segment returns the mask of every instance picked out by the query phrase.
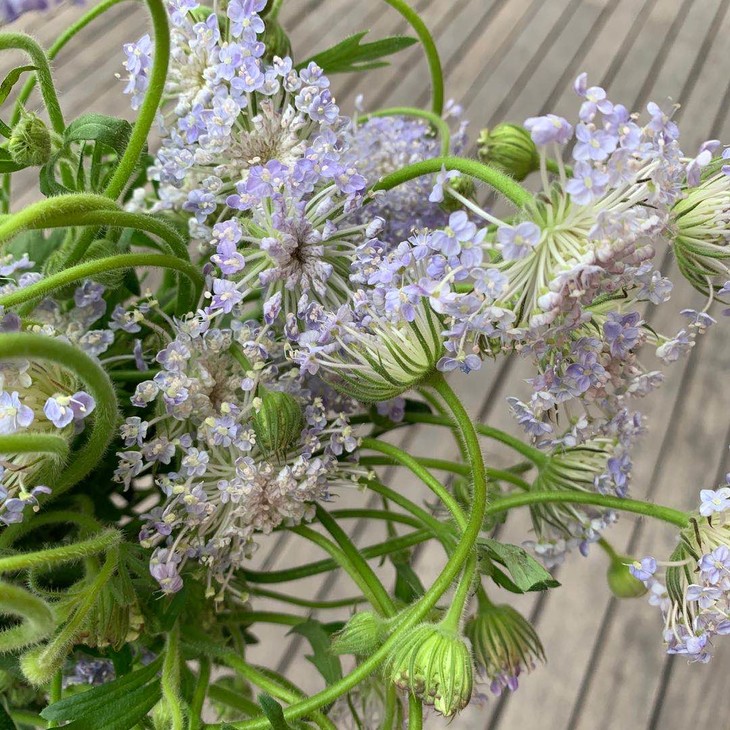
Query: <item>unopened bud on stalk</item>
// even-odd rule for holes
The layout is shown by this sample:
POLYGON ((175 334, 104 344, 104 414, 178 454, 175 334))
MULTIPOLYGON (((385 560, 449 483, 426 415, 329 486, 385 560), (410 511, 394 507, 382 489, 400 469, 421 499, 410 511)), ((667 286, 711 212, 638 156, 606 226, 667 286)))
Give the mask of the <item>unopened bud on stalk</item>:
POLYGON ((257 439, 257 443, 264 452, 274 455, 283 453, 301 436, 302 416, 300 406, 292 396, 280 391, 274 391, 260 388, 261 406, 252 418, 252 425, 257 439))
MULTIPOLYGON (((468 199, 473 199, 475 191, 475 186, 472 178, 462 175, 449 180, 449 188, 454 190, 455 192, 468 199)), ((444 191, 444 199, 440 206, 445 212, 450 213, 460 210, 464 207, 461 202, 451 195, 450 195, 448 189, 444 191)))
POLYGON ((291 41, 286 33, 278 22, 274 20, 267 20, 265 23, 265 29, 261 40, 266 48, 265 57, 266 61, 271 61, 275 57, 283 58, 291 55, 292 49, 291 41))
POLYGON ((639 597, 645 594, 647 590, 646 586, 631 573, 629 566, 633 563, 633 559, 625 556, 619 556, 617 555, 612 557, 607 573, 608 584, 611 591, 617 598, 630 598, 639 597))
POLYGON ((435 710, 446 716, 452 715, 465 707, 471 698, 473 683, 473 670, 471 654, 462 636, 457 632, 440 624, 422 624, 411 629, 395 647, 388 660, 386 672, 392 682, 398 687, 411 693, 425 704, 433 706, 435 710))
POLYGON ((519 181, 523 180, 532 172, 539 169, 539 158, 537 149, 528 131, 523 126, 507 123, 502 123, 490 130, 485 128, 480 133, 478 140, 478 154, 481 161, 503 170, 519 181))
POLYGON ((30 166, 43 166, 50 158, 52 149, 50 132, 44 122, 34 113, 23 111, 20 119, 12 130, 8 145, 8 152, 14 162, 25 167, 30 166))
POLYGON ((374 652, 383 642, 387 634, 387 628, 385 622, 371 612, 361 612, 352 616, 343 628, 334 638, 332 646, 333 654, 354 654, 358 656, 366 656, 374 652))
POLYGON ((544 651, 538 636, 530 622, 508 604, 496 605, 483 598, 479 602, 478 612, 466 622, 465 632, 471 642, 477 668, 486 675, 491 684, 492 693, 499 695, 505 689, 516 690, 518 686, 518 678, 521 673, 531 671, 538 660, 544 661, 544 651))

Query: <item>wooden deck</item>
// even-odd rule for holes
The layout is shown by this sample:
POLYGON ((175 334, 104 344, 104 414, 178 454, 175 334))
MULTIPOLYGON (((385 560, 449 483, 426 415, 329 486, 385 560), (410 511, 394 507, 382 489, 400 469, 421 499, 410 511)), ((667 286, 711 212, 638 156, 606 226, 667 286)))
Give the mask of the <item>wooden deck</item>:
MULTIPOLYGON (((730 139, 727 39, 730 33, 730 0, 420 0, 415 3, 437 38, 448 81, 448 95, 464 105, 474 141, 481 127, 551 111, 574 117, 578 104, 570 84, 579 71, 588 71, 590 81, 607 86, 611 98, 639 110, 649 101, 679 100, 684 150, 690 153, 705 138, 730 139)), ((549 663, 523 679, 519 692, 470 707, 449 726, 455 730, 633 730, 730 729, 727 677, 730 673, 730 641, 721 644, 711 666, 697 666, 662 654, 658 613, 642 599, 620 602, 610 596, 605 580, 606 558, 596 549, 588 560, 575 555, 556 572, 563 586, 547 595, 520 597, 513 602, 534 621, 545 645, 549 663)), ((697 503, 699 488, 714 485, 728 469, 730 394, 727 384, 730 343, 726 323, 721 323, 683 360, 668 370, 666 385, 643 405, 651 427, 636 461, 633 492, 638 496, 688 509, 697 503)), ((69 116, 88 110, 131 117, 116 74, 121 71, 121 42, 138 38, 145 23, 142 10, 126 3, 112 10, 60 55, 57 65, 62 105, 69 116)), ((377 0, 286 0, 283 18, 301 55, 307 55, 355 31, 371 28, 373 37, 407 31, 399 16, 377 0)), ((338 102, 349 111, 358 93, 365 94, 367 107, 428 102, 428 75, 418 46, 395 58, 395 66, 362 77, 335 78, 338 102)), ((526 392, 524 362, 505 361, 456 382, 475 416, 492 424, 514 431, 504 397, 526 392)), ((304 657, 307 648, 273 629, 252 652, 251 659, 277 667, 309 692, 319 688, 317 677, 304 657)), ((674 538, 671 529, 624 517, 609 538, 629 554, 669 554, 674 538)), ((322 557, 296 538, 284 535, 264 545, 256 562, 271 569, 322 557)), ((679 309, 700 304, 700 298, 677 277, 672 305, 645 315, 656 329, 677 330, 679 309)), ((49 17, 29 15, 19 24, 46 42, 79 12, 71 6, 49 17)), ((400 438, 419 454, 454 456, 450 443, 425 427, 400 438)), ((336 574, 326 580, 301 581, 296 590, 321 598, 352 594, 347 578, 336 574)), ((417 552, 417 569, 427 585, 443 564, 435 546, 417 552)), ((353 523, 352 533, 361 545, 382 540, 381 528, 353 523)), ((503 535, 516 543, 527 537, 527 518, 517 515, 503 535)), ((402 472, 389 475, 397 488, 423 499, 423 490, 402 472)), ((345 494, 341 502, 364 505, 367 495, 345 494)), ((433 716, 427 727, 445 727, 447 723, 433 716)), ((670 256, 664 255, 666 271, 673 268, 670 256)), ((500 467, 499 461, 487 451, 489 463, 500 467)))

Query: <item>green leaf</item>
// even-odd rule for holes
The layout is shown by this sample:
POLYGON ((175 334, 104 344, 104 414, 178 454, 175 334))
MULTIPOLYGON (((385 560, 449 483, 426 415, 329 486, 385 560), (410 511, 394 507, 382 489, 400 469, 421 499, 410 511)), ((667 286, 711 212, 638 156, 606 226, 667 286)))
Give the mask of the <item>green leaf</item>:
POLYGON ((38 68, 32 65, 23 65, 25 66, 20 66, 10 71, 0 85, 0 104, 4 103, 11 91, 13 87, 18 81, 23 72, 35 70, 38 68))
POLYGON ((391 560, 396 570, 396 579, 394 591, 395 597, 406 604, 410 604, 424 595, 425 589, 418 576, 408 562, 404 560, 391 560))
MULTIPOLYGON (((126 675, 109 683, 94 688, 62 699, 46 707, 41 713, 42 717, 50 721, 62 722, 72 720, 78 720, 102 712, 105 708, 119 704, 126 706, 129 698, 140 689, 150 688, 159 690, 156 674, 162 662, 162 658, 157 658, 147 666, 126 675), (154 684, 149 684, 154 680, 154 684)), ((98 724, 94 727, 107 727, 102 724, 98 724)))
POLYGON ((125 120, 96 113, 89 113, 79 117, 69 124, 64 133, 64 143, 90 141, 99 142, 112 149, 120 155, 124 152, 128 143, 132 129, 131 124, 125 120))
POLYGON ((4 706, 2 701, 0 699, 0 730, 17 730, 16 726, 11 717, 4 706))
POLYGON ((516 587, 521 591, 540 591, 559 586, 559 582, 554 579, 551 574, 522 548, 518 546, 504 543, 488 538, 479 538, 479 545, 491 559, 503 565, 509 573, 516 587))
POLYGON ((297 65, 297 70, 306 67, 310 62, 314 62, 322 68, 326 74, 364 71, 389 65, 388 63, 379 59, 407 48, 417 42, 416 38, 405 36, 393 36, 369 43, 360 42, 369 31, 364 31, 350 36, 334 46, 317 54, 297 65))
POLYGON ((321 623, 312 618, 293 627, 289 633, 299 634, 309 641, 314 653, 306 657, 318 670, 328 684, 333 684, 343 677, 340 658, 331 652, 331 634, 335 630, 330 631, 321 623))
MULTIPOLYGON (((8 150, 0 147, 0 173, 11 173, 25 168, 17 163, 13 160, 8 150)), ((0 125, 2 125, 1 121, 0 125)))
POLYGON ((261 706, 271 726, 272 730, 292 730, 290 725, 286 722, 281 705, 269 695, 265 694, 261 694, 258 699, 261 706))

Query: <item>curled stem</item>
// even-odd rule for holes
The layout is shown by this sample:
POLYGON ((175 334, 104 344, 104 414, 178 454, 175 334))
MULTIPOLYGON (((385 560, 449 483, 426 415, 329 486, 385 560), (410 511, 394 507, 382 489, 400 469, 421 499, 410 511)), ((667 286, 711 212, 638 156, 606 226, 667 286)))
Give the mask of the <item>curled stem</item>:
POLYGON ((437 173, 443 169, 450 170, 456 170, 488 184, 519 208, 524 208, 532 199, 532 194, 513 179, 496 169, 471 159, 455 156, 447 155, 413 163, 383 177, 372 187, 372 191, 389 190, 412 179, 425 175, 437 173))
POLYGON ((36 73, 45 105, 53 128, 56 133, 61 134, 65 131, 65 125, 56 90, 54 85, 48 57, 39 44, 29 34, 17 33, 0 33, 0 50, 17 49, 24 51, 31 59, 36 69, 36 73))
POLYGON ((443 110, 444 84, 442 67, 438 51, 433 38, 427 27, 416 11, 403 0, 385 0, 388 4, 400 13, 414 29, 422 45, 427 57, 431 79, 432 95, 432 111, 440 117, 443 110))
POLYGON ((441 151, 441 155, 448 156, 450 151, 450 129, 448 123, 440 116, 433 112, 415 107, 399 106, 368 113, 363 115, 358 118, 358 123, 364 122, 372 118, 391 116, 408 116, 425 119, 429 122, 439 135, 441 151))

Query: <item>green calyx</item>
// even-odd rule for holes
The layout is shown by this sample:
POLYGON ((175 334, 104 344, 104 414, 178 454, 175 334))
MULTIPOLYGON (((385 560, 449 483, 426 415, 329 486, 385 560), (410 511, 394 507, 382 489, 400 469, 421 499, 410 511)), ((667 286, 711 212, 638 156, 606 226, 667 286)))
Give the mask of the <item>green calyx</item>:
POLYGON ((387 636, 388 631, 386 622, 372 612, 361 612, 353 615, 342 629, 334 638, 332 645, 332 652, 336 654, 353 654, 359 656, 367 656, 381 646, 387 636))
POLYGON ((532 624, 513 608, 506 604, 493 604, 481 595, 477 613, 466 622, 465 632, 471 642, 475 663, 484 673, 490 681, 501 681, 518 675, 522 672, 531 670, 537 660, 544 661, 544 650, 532 624))
POLYGON ((50 159, 52 150, 51 134, 45 123, 34 113, 24 111, 17 123, 13 128, 8 144, 8 151, 13 161, 17 164, 25 167, 32 166, 42 166, 50 159))
POLYGON ((252 419, 252 426, 256 435, 258 445, 265 453, 276 456, 285 453, 289 448, 300 436, 303 419, 301 409, 296 400, 288 393, 260 388, 259 395, 262 404, 252 419))
POLYGON ((397 687, 410 693, 445 716, 451 716, 465 707, 471 698, 473 683, 473 666, 470 651, 461 634, 441 624, 421 624, 407 631, 400 641, 396 643, 386 663, 386 675, 397 687))
POLYGON ((497 168, 509 174, 518 181, 522 181, 532 172, 539 169, 539 158, 536 146, 532 140, 529 132, 523 126, 507 123, 501 123, 491 130, 484 128, 480 133, 478 140, 478 155, 481 161, 497 168))

